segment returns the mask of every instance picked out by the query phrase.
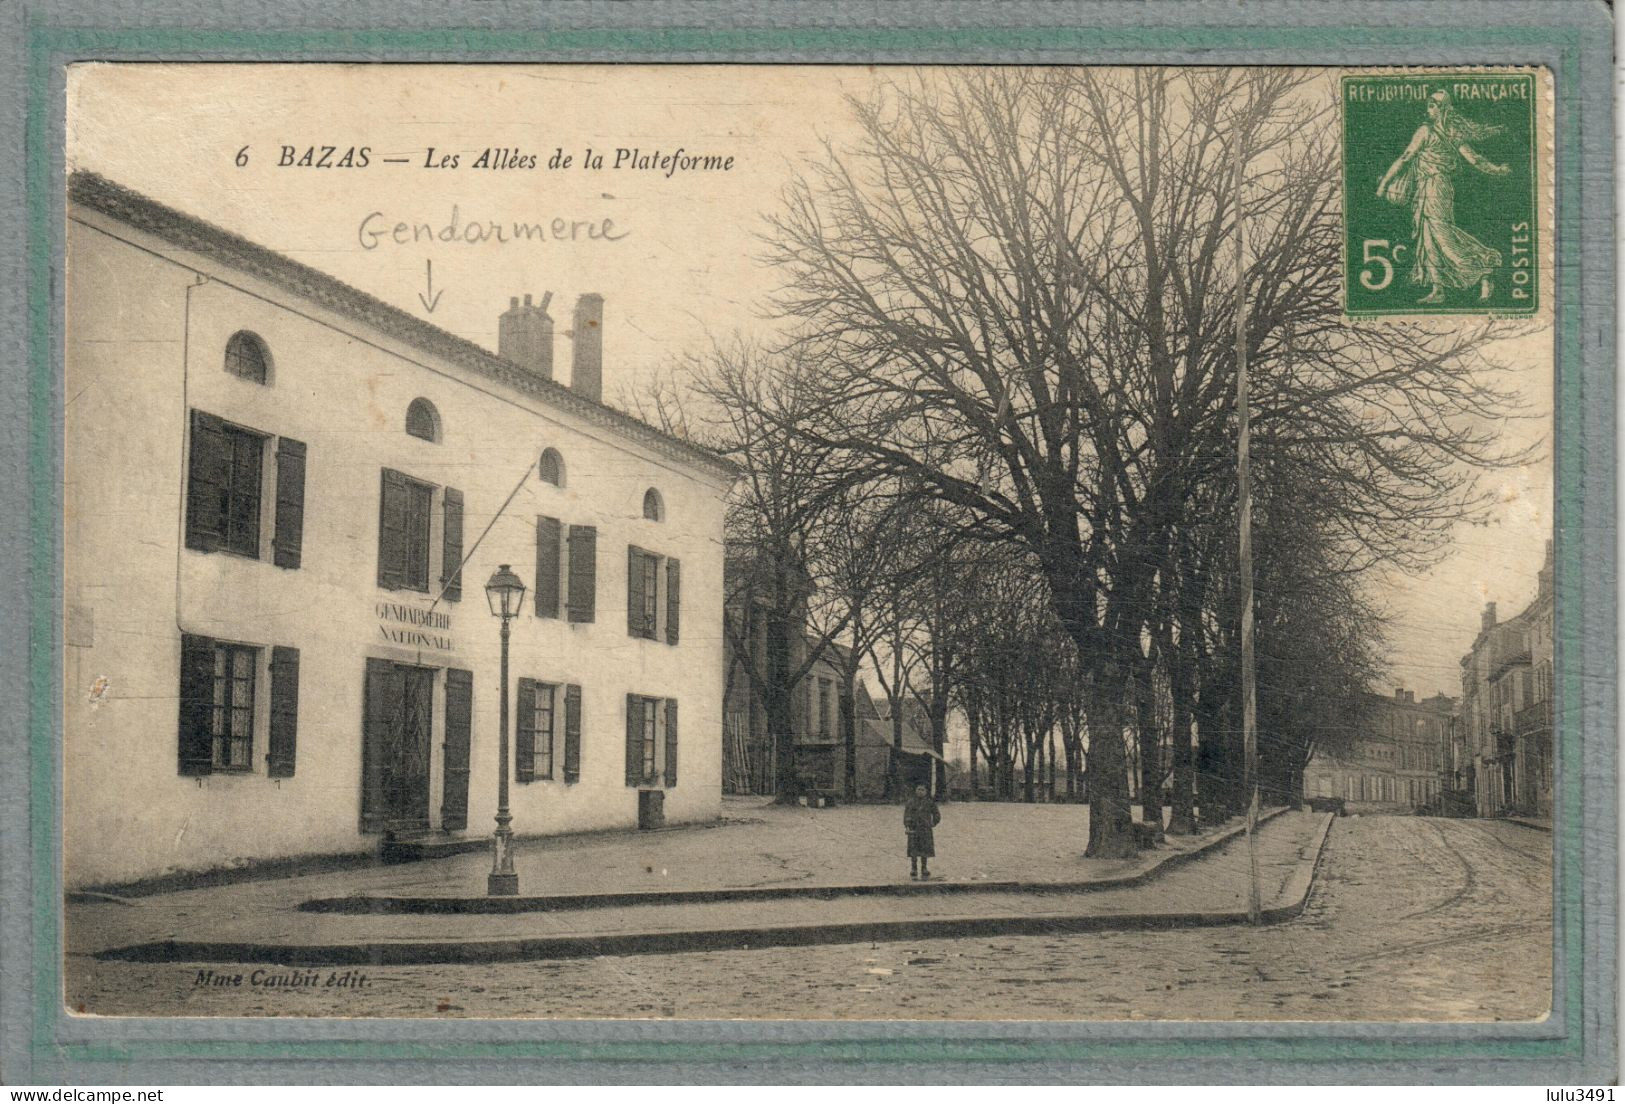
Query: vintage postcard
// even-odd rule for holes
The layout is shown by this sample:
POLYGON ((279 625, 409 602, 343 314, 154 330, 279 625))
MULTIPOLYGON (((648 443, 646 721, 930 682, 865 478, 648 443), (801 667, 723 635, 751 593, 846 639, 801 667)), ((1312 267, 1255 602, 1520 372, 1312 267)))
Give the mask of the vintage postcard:
POLYGON ((1552 73, 1536 68, 95 64, 67 70, 64 318, 62 759, 65 1006, 74 1016, 1536 1022, 1553 1008, 1555 743, 1552 73))

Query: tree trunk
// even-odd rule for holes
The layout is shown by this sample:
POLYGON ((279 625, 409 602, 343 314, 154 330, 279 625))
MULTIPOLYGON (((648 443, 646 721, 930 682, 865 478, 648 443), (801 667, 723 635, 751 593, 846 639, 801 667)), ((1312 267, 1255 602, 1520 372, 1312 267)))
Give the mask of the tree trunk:
POLYGON ((1141 820, 1145 823, 1154 825, 1158 833, 1162 831, 1160 735, 1155 722, 1152 694, 1150 659, 1146 659, 1136 665, 1135 679, 1136 729, 1139 757, 1139 795, 1142 808, 1141 820))
POLYGON ((979 725, 976 712, 972 709, 968 714, 969 738, 969 792, 970 800, 974 801, 978 799, 977 754, 979 735, 979 725))
POLYGON ((1138 853, 1133 834, 1126 768, 1123 709, 1127 680, 1122 665, 1114 657, 1107 660, 1091 695, 1088 723, 1090 733, 1089 760, 1086 776, 1089 794, 1089 838, 1084 857, 1115 859, 1131 858, 1138 853))
POLYGON ((792 702, 794 687, 790 680, 792 658, 789 620, 773 610, 767 618, 767 678, 764 690, 766 722, 775 748, 775 787, 778 804, 795 804, 802 792, 799 774, 796 769, 795 756, 796 742, 792 716, 792 702))
POLYGON ((858 721, 856 711, 855 686, 856 682, 855 675, 850 669, 844 672, 844 684, 840 707, 840 721, 842 728, 844 748, 844 774, 843 797, 848 804, 854 802, 857 796, 856 733, 858 721))
POLYGON ((938 757, 932 761, 935 794, 939 799, 947 796, 947 779, 945 755, 947 712, 947 696, 945 688, 939 687, 934 689, 929 712, 932 734, 933 748, 938 757))
POLYGON ((1166 830, 1169 835, 1189 835, 1195 831, 1194 806, 1194 780, 1191 739, 1192 707, 1191 666, 1186 656, 1192 637, 1186 633, 1197 631, 1182 621, 1179 642, 1167 649, 1172 707, 1172 740, 1171 753, 1172 785, 1170 819, 1166 830))

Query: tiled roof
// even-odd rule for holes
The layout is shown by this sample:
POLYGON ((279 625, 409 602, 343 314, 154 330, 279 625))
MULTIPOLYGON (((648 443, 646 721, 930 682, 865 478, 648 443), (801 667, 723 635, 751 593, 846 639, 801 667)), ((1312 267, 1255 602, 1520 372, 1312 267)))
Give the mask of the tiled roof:
POLYGON ((69 197, 72 202, 159 237, 175 246, 237 269, 434 355, 606 428, 668 456, 724 477, 736 472, 733 463, 711 450, 663 432, 632 416, 587 397, 558 382, 541 377, 482 348, 319 271, 205 221, 179 211, 90 172, 76 171, 69 176, 69 197))

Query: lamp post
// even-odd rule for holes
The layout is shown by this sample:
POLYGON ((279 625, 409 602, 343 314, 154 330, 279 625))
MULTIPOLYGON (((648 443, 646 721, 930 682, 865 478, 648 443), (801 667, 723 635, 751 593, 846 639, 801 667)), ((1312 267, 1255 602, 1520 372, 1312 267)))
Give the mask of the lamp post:
POLYGON ((525 590, 522 580, 503 563, 487 583, 485 589, 492 615, 500 618, 501 628, 499 735, 499 782, 492 870, 488 877, 488 896, 512 896, 518 894, 518 879, 513 867, 511 819, 509 808, 509 732, 508 679, 509 623, 519 612, 525 590))

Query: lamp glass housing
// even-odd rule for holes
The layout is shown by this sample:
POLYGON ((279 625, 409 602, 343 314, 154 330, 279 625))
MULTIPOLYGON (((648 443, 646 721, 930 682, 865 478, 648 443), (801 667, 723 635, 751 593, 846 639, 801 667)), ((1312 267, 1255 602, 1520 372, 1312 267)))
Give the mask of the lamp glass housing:
POLYGON ((526 588, 522 580, 512 572, 509 565, 503 564, 486 584, 485 589, 492 615, 505 620, 518 616, 526 588))

